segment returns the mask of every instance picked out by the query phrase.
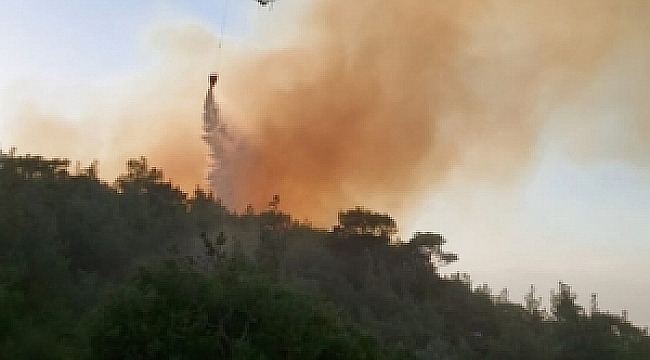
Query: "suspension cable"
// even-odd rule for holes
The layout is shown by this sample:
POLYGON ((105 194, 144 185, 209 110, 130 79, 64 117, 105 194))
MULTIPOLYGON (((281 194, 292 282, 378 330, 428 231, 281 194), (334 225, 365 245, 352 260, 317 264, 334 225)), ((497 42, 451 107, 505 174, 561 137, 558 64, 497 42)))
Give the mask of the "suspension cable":
POLYGON ((218 44, 217 65, 217 75, 220 72, 222 63, 222 51, 224 35, 224 31, 225 23, 227 19, 228 11, 230 0, 224 0, 224 7, 222 13, 222 17, 220 25, 220 31, 218 44))

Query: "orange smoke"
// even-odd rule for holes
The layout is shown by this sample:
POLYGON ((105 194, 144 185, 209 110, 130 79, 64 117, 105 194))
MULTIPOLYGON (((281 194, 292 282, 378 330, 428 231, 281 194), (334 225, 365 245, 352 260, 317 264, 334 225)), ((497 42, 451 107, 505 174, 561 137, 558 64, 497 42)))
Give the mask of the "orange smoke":
MULTIPOLYGON (((473 0, 453 1, 326 0, 317 2, 301 26, 305 38, 293 48, 265 54, 239 67, 233 76, 233 85, 225 91, 245 126, 248 150, 236 155, 235 206, 241 210, 248 202, 258 209, 266 206, 274 194, 280 194, 282 208, 301 218, 306 217, 323 224, 331 224, 338 209, 361 203, 399 215, 420 191, 442 181, 454 169, 473 177, 509 182, 529 162, 550 110, 569 101, 591 83, 624 40, 647 37, 648 1, 591 0, 573 1, 550 0, 533 2, 473 0)), ((647 112, 637 122, 647 130, 647 112)))
MULTIPOLYGON (((221 71, 218 87, 227 121, 246 139, 246 151, 233 153, 235 206, 240 211, 250 202, 258 210, 265 208, 276 193, 280 195, 279 208, 320 225, 333 225, 338 209, 361 205, 388 212, 400 221, 428 189, 455 178, 513 184, 531 162, 541 137, 551 126, 576 146, 576 154, 611 155, 599 137, 617 135, 606 144, 620 145, 620 157, 646 163, 650 152, 650 20, 650 3, 646 0, 468 0, 446 1, 422 0, 318 0, 304 13, 295 44, 272 52, 239 51, 247 46, 226 41, 221 51, 218 36, 199 24, 185 22, 153 27, 144 38, 144 52, 155 63, 143 72, 97 83, 92 80, 50 80, 54 74, 35 74, 33 81, 22 81, 12 94, 32 94, 15 113, 15 135, 17 150, 79 160, 86 164, 98 158, 101 177, 112 179, 125 170, 126 160, 143 155, 188 193, 198 184, 205 184, 208 150, 201 141, 201 117, 208 73, 221 71), (625 113, 614 120, 623 128, 608 132, 582 108, 598 102, 601 83, 611 87, 625 113), (63 98, 72 103, 76 119, 57 113, 50 105, 63 98), (548 121, 554 114, 568 109, 565 124, 548 121), (56 83, 48 88, 42 78, 56 83), (221 54, 228 60, 218 65, 221 54)), ((286 7, 305 6, 300 0, 285 0, 258 15, 270 18, 286 7)), ((271 30, 287 31, 286 24, 267 20, 271 30)))

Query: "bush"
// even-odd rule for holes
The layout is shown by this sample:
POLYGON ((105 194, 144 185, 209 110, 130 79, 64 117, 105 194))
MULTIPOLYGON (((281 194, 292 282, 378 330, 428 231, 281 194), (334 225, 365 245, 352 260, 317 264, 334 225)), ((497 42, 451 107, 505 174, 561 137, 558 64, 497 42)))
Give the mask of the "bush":
POLYGON ((307 298, 289 292, 278 286, 269 284, 259 277, 230 273, 226 270, 207 276, 169 264, 163 269, 147 271, 143 270, 135 279, 116 293, 92 315, 91 336, 92 359, 197 359, 208 358, 243 359, 372 359, 381 357, 374 340, 343 324, 333 312, 307 298))

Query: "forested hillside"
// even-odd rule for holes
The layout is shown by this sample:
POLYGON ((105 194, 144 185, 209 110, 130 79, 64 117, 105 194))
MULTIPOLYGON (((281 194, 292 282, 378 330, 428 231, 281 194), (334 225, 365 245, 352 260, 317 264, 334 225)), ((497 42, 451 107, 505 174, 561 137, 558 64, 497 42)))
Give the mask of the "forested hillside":
POLYGON ((164 178, 162 171, 149 166, 144 158, 129 160, 126 172, 111 184, 99 179, 97 165, 71 170, 69 160, 17 155, 13 153, 0 153, 0 359, 500 359, 650 359, 650 339, 644 331, 620 317, 603 311, 586 311, 576 302, 569 285, 560 286, 550 313, 543 312, 532 298, 526 307, 495 299, 485 287, 474 288, 460 278, 439 276, 438 267, 458 259, 457 255, 442 249, 447 241, 441 234, 419 233, 409 243, 395 240, 396 223, 390 216, 360 207, 341 212, 333 230, 315 229, 278 210, 282 195, 272 198, 267 209, 248 209, 242 214, 231 213, 211 194, 200 189, 188 196, 164 178))

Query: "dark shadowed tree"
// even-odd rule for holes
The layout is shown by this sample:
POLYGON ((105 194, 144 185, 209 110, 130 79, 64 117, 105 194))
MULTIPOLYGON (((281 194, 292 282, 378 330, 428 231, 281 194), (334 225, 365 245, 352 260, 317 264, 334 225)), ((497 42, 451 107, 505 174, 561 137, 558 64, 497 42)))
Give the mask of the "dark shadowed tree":
POLYGON ((268 280, 226 270, 208 277, 195 272, 180 269, 170 262, 164 270, 145 271, 105 303, 92 318, 91 337, 92 359, 270 359, 385 359, 375 341, 339 319, 334 311, 303 296, 292 293, 279 286, 269 284, 268 280))
POLYGON ((347 236, 354 235, 367 235, 386 238, 392 240, 397 233, 397 223, 389 214, 374 212, 368 209, 361 207, 356 207, 353 209, 339 212, 338 216, 339 220, 339 225, 334 229, 347 236))
POLYGON ((442 234, 430 232, 417 232, 409 243, 409 246, 413 247, 418 256, 423 260, 431 262, 436 267, 447 265, 458 260, 458 254, 443 251, 442 247, 446 243, 446 239, 442 235, 442 234))

